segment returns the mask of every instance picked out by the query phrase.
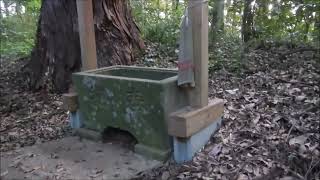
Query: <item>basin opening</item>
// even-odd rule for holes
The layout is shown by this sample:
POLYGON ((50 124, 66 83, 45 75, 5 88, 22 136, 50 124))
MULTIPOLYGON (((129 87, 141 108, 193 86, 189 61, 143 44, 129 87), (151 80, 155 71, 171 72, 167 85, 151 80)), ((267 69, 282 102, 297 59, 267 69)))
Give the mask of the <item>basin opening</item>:
POLYGON ((157 80, 161 80, 176 76, 177 76, 177 72, 171 71, 167 71, 154 69, 142 68, 134 68, 125 67, 121 68, 114 68, 102 70, 94 72, 92 73, 104 75, 115 76, 125 77, 142 79, 157 80))
POLYGON ((116 144, 128 149, 133 150, 134 150, 134 146, 138 143, 137 139, 129 132, 118 128, 108 127, 104 129, 104 130, 102 133, 102 137, 103 143, 107 143, 116 144))

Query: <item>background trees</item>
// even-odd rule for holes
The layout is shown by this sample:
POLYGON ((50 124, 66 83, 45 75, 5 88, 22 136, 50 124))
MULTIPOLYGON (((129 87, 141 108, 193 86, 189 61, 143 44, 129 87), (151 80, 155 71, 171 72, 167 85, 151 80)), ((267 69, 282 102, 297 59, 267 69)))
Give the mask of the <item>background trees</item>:
MULTIPOLYGON (((284 39, 288 41, 315 42, 316 38, 319 38, 319 22, 320 6, 318 0, 258 0, 210 0, 210 22, 212 32, 225 30, 224 34, 229 33, 238 34, 236 35, 246 37, 249 35, 248 39, 270 39, 277 40, 284 39), (249 36, 254 33, 254 37, 249 36)), ((130 4, 133 9, 134 18, 138 24, 144 39, 162 44, 175 46, 177 42, 176 40, 179 34, 179 27, 181 19, 186 3, 185 1, 169 0, 130 0, 130 4)), ((19 49, 21 44, 17 45, 17 43, 24 43, 24 46, 29 45, 30 41, 33 46, 32 40, 36 29, 35 25, 40 12, 41 0, 0 0, 1 14, 1 37, 2 43, 1 54, 6 55, 12 55, 16 53, 28 54, 27 48, 19 49), (15 51, 12 47, 12 43, 15 38, 22 39, 22 41, 15 41, 15 51), (26 38, 31 40, 25 43, 26 38)))
POLYGON ((31 50, 34 45, 35 32, 37 27, 37 20, 41 4, 39 0, 0 0, 0 7, 1 11, 0 16, 0 36, 1 44, 0 53, 2 58, 8 58, 13 57, 13 58, 26 56, 30 54, 31 50))

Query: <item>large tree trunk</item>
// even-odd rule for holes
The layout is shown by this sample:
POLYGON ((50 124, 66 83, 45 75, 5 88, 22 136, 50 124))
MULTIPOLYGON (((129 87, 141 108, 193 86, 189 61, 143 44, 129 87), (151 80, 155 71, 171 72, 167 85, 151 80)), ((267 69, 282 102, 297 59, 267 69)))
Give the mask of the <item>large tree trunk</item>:
MULTIPOLYGON (((31 59, 27 67, 29 78, 30 87, 36 90, 45 87, 59 92, 63 92, 67 90, 71 82, 71 76, 72 72, 80 71, 81 65, 81 55, 77 17, 76 0, 43 0, 38 25, 36 45, 32 52, 31 59)), ((134 60, 134 54, 135 50, 144 49, 144 42, 140 39, 139 30, 132 17, 129 2, 128 0, 93 0, 94 12, 95 33, 96 39, 98 66, 100 67, 118 64, 131 64, 134 60)))

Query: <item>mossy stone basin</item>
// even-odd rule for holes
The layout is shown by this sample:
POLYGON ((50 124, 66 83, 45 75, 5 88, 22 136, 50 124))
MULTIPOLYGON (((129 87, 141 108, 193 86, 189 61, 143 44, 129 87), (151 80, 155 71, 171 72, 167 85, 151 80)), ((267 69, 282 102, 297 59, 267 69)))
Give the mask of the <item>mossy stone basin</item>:
POLYGON ((73 82, 78 93, 79 107, 82 116, 84 128, 95 130, 102 132, 105 128, 109 127, 118 128, 129 132, 139 141, 135 147, 135 151, 146 156, 161 160, 165 158, 171 150, 171 144, 172 140, 167 131, 167 122, 170 113, 187 105, 187 94, 177 86, 177 71, 168 69, 150 68, 127 66, 113 66, 110 67, 82 72, 73 74, 73 82))

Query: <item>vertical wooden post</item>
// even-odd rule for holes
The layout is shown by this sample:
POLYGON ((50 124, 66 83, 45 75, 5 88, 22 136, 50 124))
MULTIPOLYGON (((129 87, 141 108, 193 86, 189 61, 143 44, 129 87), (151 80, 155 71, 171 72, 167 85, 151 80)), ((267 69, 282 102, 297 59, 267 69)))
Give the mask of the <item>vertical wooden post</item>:
POLYGON ((81 47, 82 67, 82 71, 86 70, 95 69, 97 68, 97 62, 96 47, 95 36, 93 19, 93 15, 92 0, 77 0, 77 11, 78 15, 79 33, 81 47))
POLYGON ((192 89, 190 93, 190 105, 194 107, 198 107, 200 108, 208 105, 208 2, 204 0, 189 0, 189 11, 192 23, 193 43, 193 59, 195 71, 195 88, 192 89))

